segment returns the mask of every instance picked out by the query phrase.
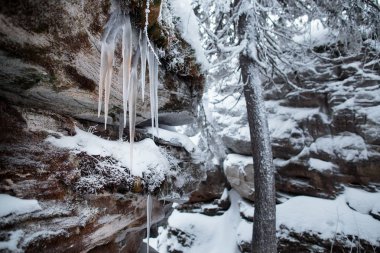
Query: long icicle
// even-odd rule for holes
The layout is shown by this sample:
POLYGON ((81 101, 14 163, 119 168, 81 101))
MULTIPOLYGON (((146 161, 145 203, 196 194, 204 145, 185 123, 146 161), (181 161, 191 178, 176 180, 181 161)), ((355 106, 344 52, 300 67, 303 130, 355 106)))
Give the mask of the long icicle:
POLYGON ((152 200, 151 195, 152 194, 148 193, 147 200, 147 253, 149 253, 149 242, 150 234, 151 220, 152 204, 152 200))
POLYGON ((105 81, 104 88, 105 86, 105 96, 104 111, 105 123, 105 127, 106 129, 108 116, 109 106, 110 92, 112 80, 113 65, 114 51, 114 47, 115 49, 114 43, 110 43, 112 44, 108 45, 109 48, 107 48, 107 55, 106 59, 107 65, 105 81))
POLYGON ((159 134, 158 129, 158 61, 155 57, 154 60, 154 81, 153 79, 154 87, 154 112, 155 126, 156 132, 157 138, 159 134))
POLYGON ((112 69, 114 53, 114 42, 119 29, 117 23, 119 17, 116 13, 116 15, 111 15, 110 19, 107 23, 103 32, 101 42, 101 65, 100 70, 99 89, 98 112, 98 117, 100 117, 102 106, 103 94, 104 96, 104 103, 105 125, 106 129, 108 114, 108 107, 110 90, 112 79, 112 69))
POLYGON ((126 126, 127 108, 128 102, 127 104, 128 98, 128 91, 130 83, 131 78, 130 73, 131 75, 131 71, 132 49, 132 31, 130 19, 129 14, 126 18, 126 22, 123 27, 122 45, 123 45, 122 51, 123 59, 123 101, 124 123, 124 127, 126 126))
MULTIPOLYGON (((154 95, 154 56, 151 50, 149 50, 148 57, 149 76, 150 92, 150 100, 151 118, 151 122, 152 130, 154 127, 154 121, 155 123, 154 117, 155 107, 154 109, 155 104, 154 95)), ((152 131, 152 136, 154 139, 154 135, 152 131)))
POLYGON ((100 117, 102 105, 103 93, 106 75, 107 69, 107 51, 106 46, 107 46, 105 42, 102 42, 101 45, 101 64, 100 69, 99 88, 98 109, 98 117, 100 117))
POLYGON ((139 41, 140 43, 141 61, 141 71, 140 75, 141 83, 141 89, 142 95, 141 93, 142 98, 142 102, 144 102, 145 91, 145 87, 146 77, 145 78, 146 73, 147 49, 147 39, 145 33, 143 33, 142 36, 141 40, 139 41))
POLYGON ((139 48, 137 48, 136 52, 133 58, 131 68, 131 80, 129 84, 128 96, 129 108, 129 121, 130 143, 130 169, 132 172, 133 166, 133 148, 135 132, 136 118, 136 111, 137 91, 137 87, 139 83, 138 80, 138 66, 140 54, 139 53, 139 48))

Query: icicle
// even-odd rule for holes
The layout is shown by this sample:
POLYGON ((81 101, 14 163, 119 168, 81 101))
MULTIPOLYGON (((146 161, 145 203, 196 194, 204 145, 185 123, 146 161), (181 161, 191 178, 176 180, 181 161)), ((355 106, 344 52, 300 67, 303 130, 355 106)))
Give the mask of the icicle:
POLYGON ((108 46, 104 43, 102 43, 101 46, 101 64, 100 69, 99 88, 98 109, 98 117, 100 117, 101 109, 102 106, 103 92, 105 80, 107 69, 107 57, 106 46, 108 46))
POLYGON ((139 53, 139 47, 136 51, 135 55, 134 55, 131 67, 131 80, 129 84, 128 96, 129 108, 129 121, 130 143, 130 170, 132 170, 133 166, 133 148, 135 132, 136 116, 136 105, 137 97, 138 75, 138 66, 140 54, 139 53))
MULTIPOLYGON (((147 39, 145 34, 143 32, 142 39, 138 42, 140 43, 141 61, 141 73, 140 73, 142 97, 142 102, 144 102, 145 84, 146 67, 147 43, 147 39)), ((141 33, 140 34, 141 36, 141 33)))
POLYGON ((136 70, 132 69, 132 78, 131 82, 129 86, 129 114, 129 123, 130 143, 130 170, 132 170, 133 166, 133 148, 135 131, 136 111, 136 107, 137 87, 137 80, 136 76, 137 76, 136 70))
POLYGON ((127 106, 128 96, 128 91, 131 77, 130 76, 131 71, 132 49, 132 31, 129 14, 126 18, 126 22, 123 26, 122 45, 123 67, 123 101, 124 123, 124 128, 126 125, 127 106))
POLYGON ((149 49, 148 58, 149 72, 150 94, 151 116, 151 125, 154 130, 155 127, 156 131, 156 136, 158 136, 158 90, 158 62, 153 51, 149 49))
POLYGON ((107 52, 106 61, 107 62, 106 69, 106 74, 104 86, 105 88, 104 109, 105 125, 105 129, 107 125, 108 114, 109 108, 109 104, 110 92, 112 80, 113 65, 114 51, 114 44, 112 43, 106 51, 107 52))
MULTIPOLYGON (((153 129, 154 127, 154 121, 155 123, 154 117, 155 107, 154 109, 155 104, 154 95, 154 56, 152 51, 150 50, 149 49, 148 55, 148 59, 149 75, 150 93, 151 120, 151 125, 153 129)), ((154 136, 153 132, 152 134, 152 138, 154 136)))
POLYGON ((123 119, 124 115, 123 112, 120 112, 119 115, 119 140, 122 141, 123 139, 123 134, 124 126, 123 119))
POLYGON ((156 58, 154 58, 154 75, 153 79, 154 85, 154 115, 155 123, 156 133, 157 137, 159 135, 158 130, 158 62, 156 58))
POLYGON ((113 62, 115 45, 115 41, 116 35, 120 28, 116 25, 118 21, 119 15, 113 15, 107 23, 105 29, 102 36, 101 49, 101 64, 100 71, 99 90, 98 113, 99 118, 101 113, 103 94, 104 96, 104 106, 105 128, 106 128, 108 116, 108 108, 111 84, 112 82, 113 62))
POLYGON ((149 253, 149 242, 150 234, 151 220, 152 204, 152 199, 150 193, 148 193, 147 200, 147 253, 149 253))
POLYGON ((104 105, 105 125, 106 129, 108 114, 108 107, 109 101, 110 91, 112 80, 113 65, 114 51, 114 43, 108 44, 106 42, 102 42, 101 51, 101 66, 100 73, 99 90, 98 113, 98 117, 100 117, 101 110, 102 104, 103 90, 104 92, 104 105))

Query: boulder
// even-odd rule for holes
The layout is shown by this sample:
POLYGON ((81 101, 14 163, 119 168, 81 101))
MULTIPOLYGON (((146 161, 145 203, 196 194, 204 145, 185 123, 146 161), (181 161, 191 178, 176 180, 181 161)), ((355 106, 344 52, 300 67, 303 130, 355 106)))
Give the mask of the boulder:
POLYGON ((253 165, 253 161, 252 157, 250 157, 234 154, 229 154, 224 161, 223 166, 226 177, 232 188, 236 190, 242 197, 248 199, 252 201, 254 200, 254 178, 253 165))

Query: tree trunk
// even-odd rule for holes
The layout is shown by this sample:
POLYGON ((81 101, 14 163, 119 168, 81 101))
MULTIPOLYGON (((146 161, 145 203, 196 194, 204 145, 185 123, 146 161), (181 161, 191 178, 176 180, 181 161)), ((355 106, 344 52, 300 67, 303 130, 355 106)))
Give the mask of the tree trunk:
POLYGON ((276 214, 275 191, 274 169, 268 125, 262 91, 261 82, 259 76, 259 72, 255 66, 253 59, 243 53, 240 57, 240 64, 243 83, 244 81, 244 94, 246 102, 249 127, 250 131, 251 143, 254 167, 255 203, 252 245, 252 252, 257 253, 272 253, 277 252, 276 231, 276 214))
POLYGON ((250 132, 252 153, 253 157, 254 167, 255 203, 252 243, 252 252, 257 253, 273 253, 277 252, 276 232, 276 214, 275 191, 275 185, 273 160, 267 119, 258 67, 253 57, 256 52, 256 46, 257 39, 253 25, 249 22, 251 17, 243 13, 239 18, 238 30, 240 40, 247 39, 247 48, 240 53, 239 62, 241 70, 242 80, 244 84, 244 94, 246 102, 248 120, 250 132))

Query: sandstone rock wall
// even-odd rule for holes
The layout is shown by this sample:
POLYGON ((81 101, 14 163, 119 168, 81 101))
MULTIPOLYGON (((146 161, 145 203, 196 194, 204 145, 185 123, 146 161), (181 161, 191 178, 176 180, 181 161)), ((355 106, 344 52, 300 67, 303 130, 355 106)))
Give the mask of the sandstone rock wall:
MULTIPOLYGON (((340 190, 341 185, 348 185, 357 186, 372 190, 380 184, 380 171, 378 165, 380 157, 380 148, 378 140, 380 128, 380 69, 378 52, 367 43, 361 52, 343 54, 338 57, 332 53, 334 47, 325 46, 324 59, 316 58, 312 65, 308 65, 289 75, 289 79, 300 87, 300 90, 293 91, 280 79, 275 80, 275 85, 268 85, 265 92, 269 126, 271 133, 273 155, 276 168, 276 190, 299 195, 307 195, 333 198, 340 190)), ((233 153, 245 155, 250 155, 250 149, 248 125, 244 108, 245 102, 240 100, 235 108, 231 108, 226 121, 225 115, 233 103, 229 102, 216 107, 216 121, 221 124, 221 136, 227 148, 233 153)), ((227 172, 234 170, 233 166, 227 166, 227 172)))

